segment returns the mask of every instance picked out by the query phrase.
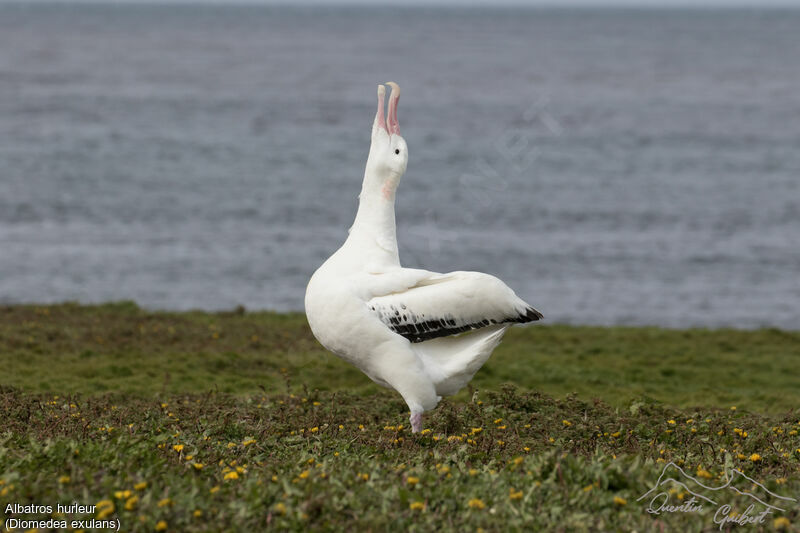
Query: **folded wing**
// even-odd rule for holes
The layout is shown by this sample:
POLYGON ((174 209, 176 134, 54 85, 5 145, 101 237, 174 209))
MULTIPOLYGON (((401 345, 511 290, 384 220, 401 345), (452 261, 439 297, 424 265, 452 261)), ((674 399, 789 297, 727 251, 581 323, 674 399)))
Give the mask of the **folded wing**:
POLYGON ((415 343, 477 329, 494 324, 532 322, 542 318, 542 314, 522 300, 498 278, 484 273, 459 271, 445 274, 434 273, 409 288, 370 299, 367 303, 371 311, 394 332, 415 343))

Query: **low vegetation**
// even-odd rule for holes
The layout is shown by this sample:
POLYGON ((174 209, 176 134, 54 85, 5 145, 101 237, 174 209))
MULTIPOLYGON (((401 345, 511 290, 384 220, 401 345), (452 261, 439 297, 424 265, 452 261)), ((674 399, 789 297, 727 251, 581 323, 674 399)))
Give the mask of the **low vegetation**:
MULTIPOLYGON (((14 306, 0 309, 0 497, 2 528, 21 525, 14 520, 117 520, 123 531, 387 530, 584 531, 750 531, 797 530, 799 503, 775 498, 775 494, 800 500, 800 413, 796 380, 800 346, 798 333, 773 330, 723 331, 540 326, 512 331, 469 389, 425 416, 425 434, 411 435, 404 404, 398 395, 369 384, 366 378, 318 347, 301 316, 266 313, 150 313, 128 304, 98 306, 14 306), (753 498, 729 489, 717 493, 717 503, 732 505, 727 514, 708 504, 702 511, 646 512, 652 498, 637 499, 653 487, 670 462, 694 480, 664 488, 675 507, 687 504, 701 485, 721 487, 739 471, 751 479, 736 487, 778 507, 756 524, 736 525, 753 498), (95 505, 91 511, 59 514, 56 504, 95 505), (52 513, 20 508, 7 513, 8 505, 52 505, 52 513), (732 517, 721 528, 715 517, 732 517)), ((757 502, 751 516, 768 509, 757 502)))

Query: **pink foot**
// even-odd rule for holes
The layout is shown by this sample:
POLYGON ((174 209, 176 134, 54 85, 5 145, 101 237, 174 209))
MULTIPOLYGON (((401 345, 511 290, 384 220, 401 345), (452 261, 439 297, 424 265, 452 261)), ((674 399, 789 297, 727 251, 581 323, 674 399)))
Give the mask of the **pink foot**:
POLYGON ((412 413, 410 417, 410 421, 412 429, 412 433, 419 433, 422 428, 422 413, 412 413))

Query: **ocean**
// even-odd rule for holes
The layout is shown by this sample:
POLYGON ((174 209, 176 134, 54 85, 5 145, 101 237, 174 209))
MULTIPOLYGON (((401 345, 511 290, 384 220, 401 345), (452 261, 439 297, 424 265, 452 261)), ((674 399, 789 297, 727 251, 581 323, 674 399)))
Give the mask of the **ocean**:
POLYGON ((355 214, 374 112, 376 84, 392 80, 401 84, 400 129, 409 146, 409 167, 397 193, 398 234, 403 265, 439 271, 477 270, 495 274, 544 314, 548 323, 799 329, 800 321, 800 10, 309 8, 219 5, 36 4, 0 2, 0 303, 133 300, 150 309, 206 309, 301 310, 309 276, 343 242, 355 214))

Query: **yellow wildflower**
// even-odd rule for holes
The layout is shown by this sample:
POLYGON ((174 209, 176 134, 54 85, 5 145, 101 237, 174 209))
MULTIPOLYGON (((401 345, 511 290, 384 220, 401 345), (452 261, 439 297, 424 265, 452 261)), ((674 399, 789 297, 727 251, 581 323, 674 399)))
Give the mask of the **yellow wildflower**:
POLYGON ((129 498, 125 501, 125 506, 124 506, 126 510, 130 511, 135 509, 137 505, 139 500, 138 496, 133 496, 129 498))
POLYGON ((415 501, 410 504, 409 507, 411 510, 422 511, 425 509, 425 505, 423 502, 419 501, 415 501))
POLYGON ((627 504, 627 501, 623 498, 618 496, 614 496, 613 500, 616 505, 623 506, 627 504))
POLYGON ((197 470, 200 470, 204 468, 204 464, 198 462, 194 462, 196 463, 193 463, 193 467, 197 470))
POLYGON ((757 453, 753 453, 749 458, 750 461, 755 462, 761 461, 762 457, 758 454, 757 453))
POLYGON ((481 499, 475 498, 468 500, 468 506, 473 509, 483 510, 486 506, 484 502, 481 499))
POLYGON ((66 475, 65 475, 58 477, 58 482, 61 484, 69 484, 71 480, 70 476, 66 475))
POLYGON ((413 486, 419 483, 419 478, 413 476, 409 476, 406 481, 407 481, 408 484, 413 486))
POLYGON ((470 476, 474 476, 478 474, 479 472, 477 469, 471 468, 468 472, 470 476))
POLYGON ((163 520, 161 520, 156 524, 155 529, 157 531, 166 531, 168 527, 167 522, 163 520))
POLYGON ((571 426, 573 424, 570 421, 565 419, 566 420, 562 420, 562 424, 567 427, 571 426))
POLYGON ((274 508, 276 512, 282 515, 286 515, 287 509, 284 503, 280 502, 279 502, 275 504, 274 508))
POLYGON ((97 519, 101 520, 107 517, 112 514, 115 510, 114 503, 110 500, 102 500, 98 502, 97 501, 96 506, 97 513, 96 515, 97 519))
POLYGON ((172 499, 168 498, 163 498, 165 499, 161 499, 158 503, 158 507, 164 507, 173 505, 172 499))
POLYGON ((310 473, 310 471, 309 470, 305 470, 299 474, 299 478, 301 479, 305 479, 309 477, 310 473))
POLYGON ((173 449, 178 452, 182 452, 184 448, 184 445, 182 444, 178 444, 173 446, 173 449))
POLYGON ((784 517, 778 517, 773 521, 773 525, 776 530, 788 530, 791 524, 788 518, 784 517))
POLYGON ((512 500, 517 500, 522 499, 523 495, 523 491, 516 491, 515 489, 511 488, 509 490, 509 499, 512 500))
POLYGON ((239 478, 239 474, 235 471, 231 471, 224 475, 224 480, 235 480, 239 478))
POLYGON ((197 509, 193 512, 193 516, 196 518, 199 518, 203 516, 203 511, 199 509, 197 509))
POLYGON ((698 468, 696 473, 698 477, 707 478, 705 479, 710 479, 713 477, 711 473, 706 470, 699 467, 698 468))
POLYGON ((209 492, 212 494, 213 494, 219 491, 220 489, 220 487, 219 486, 215 486, 211 488, 209 492))
POLYGON ((671 420, 668 420, 668 424, 673 425, 677 424, 675 423, 677 422, 673 419, 669 419, 671 420))

